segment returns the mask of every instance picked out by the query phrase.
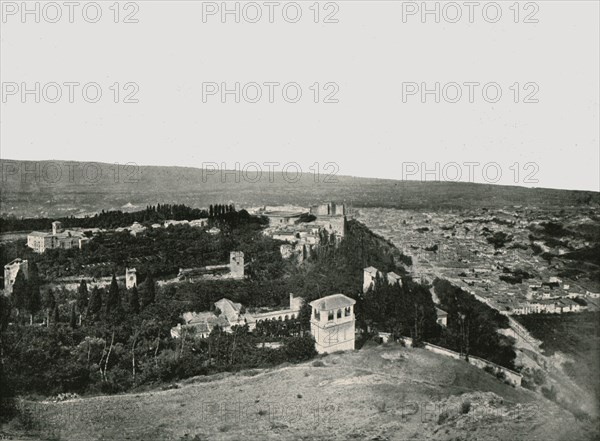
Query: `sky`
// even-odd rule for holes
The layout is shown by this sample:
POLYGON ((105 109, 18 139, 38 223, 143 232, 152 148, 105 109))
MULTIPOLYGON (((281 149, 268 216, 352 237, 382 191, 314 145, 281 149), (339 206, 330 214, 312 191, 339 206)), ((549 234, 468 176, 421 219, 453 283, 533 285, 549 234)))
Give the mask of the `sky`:
POLYGON ((78 2, 71 11, 63 2, 25 2, 31 12, 23 15, 22 2, 3 2, 0 35, 0 158, 20 160, 67 160, 249 169, 280 170, 291 164, 305 172, 397 179, 450 180, 600 191, 599 85, 600 81, 600 1, 491 2, 481 1, 471 9, 467 2, 426 2, 430 13, 423 15, 423 2, 353 0, 332 2, 226 2, 231 13, 223 15, 223 2, 161 1, 117 2, 78 2))

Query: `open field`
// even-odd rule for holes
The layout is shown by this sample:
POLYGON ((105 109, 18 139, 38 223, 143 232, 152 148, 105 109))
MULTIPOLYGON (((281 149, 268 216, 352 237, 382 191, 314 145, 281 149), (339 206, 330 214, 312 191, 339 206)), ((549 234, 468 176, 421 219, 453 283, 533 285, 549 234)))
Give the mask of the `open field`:
POLYGON ((274 368, 190 379, 167 390, 117 396, 105 396, 65 401, 60 403, 40 402, 23 404, 29 409, 28 430, 25 434, 15 422, 1 433, 6 437, 25 437, 60 440, 235 440, 240 439, 309 440, 375 439, 379 440, 434 439, 491 440, 524 439, 531 440, 594 439, 592 423, 578 420, 551 402, 525 389, 511 387, 473 366, 420 349, 407 349, 397 345, 384 345, 344 354, 333 354, 311 362, 274 368))

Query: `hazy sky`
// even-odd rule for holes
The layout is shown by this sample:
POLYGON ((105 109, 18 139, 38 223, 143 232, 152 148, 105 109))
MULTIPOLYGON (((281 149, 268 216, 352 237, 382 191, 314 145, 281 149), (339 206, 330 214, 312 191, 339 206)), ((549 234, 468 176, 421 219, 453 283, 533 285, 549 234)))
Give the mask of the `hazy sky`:
MULTIPOLYGON (((233 15, 207 15, 222 3, 141 1, 120 4, 117 24, 112 1, 99 3, 103 16, 94 24, 95 7, 80 1, 69 24, 69 9, 60 1, 49 7, 40 2, 40 24, 34 14, 21 16, 21 2, 2 2, 0 73, 2 85, 0 157, 11 159, 55 159, 201 167, 206 162, 225 163, 227 169, 253 162, 260 164, 297 162, 305 172, 316 162, 323 173, 327 163, 336 163, 337 174, 400 179, 456 179, 469 180, 494 183, 498 169, 503 173, 497 183, 559 188, 600 190, 599 77, 599 1, 554 1, 524 2, 511 10, 512 2, 498 2, 502 16, 496 21, 497 7, 484 0, 474 7, 471 24, 466 2, 427 2, 430 8, 440 7, 440 23, 433 14, 420 16, 421 2, 363 1, 313 2, 298 2, 303 16, 294 24, 297 7, 283 2, 274 6, 273 23, 269 23, 269 6, 264 2, 240 3, 240 24, 233 15), (204 95, 214 82, 232 89, 240 82, 240 103, 235 103, 235 95, 204 95), (82 96, 82 84, 97 83, 103 94, 97 103, 89 103, 82 96), (435 82, 440 83, 440 103, 433 92, 423 97, 411 84, 435 90, 435 82), (283 84, 298 83, 288 88, 286 98, 292 102, 298 85, 303 93, 298 103, 287 102, 282 93, 283 84), (35 91, 35 82, 40 83, 40 103, 34 93, 21 96, 23 86, 35 91), (73 103, 68 102, 69 82, 75 82, 73 103), (136 103, 123 103, 137 86, 136 103), (269 82, 275 82, 273 103, 269 102, 269 82), (257 88, 249 83, 258 83, 263 96, 254 104, 257 88), (332 91, 339 102, 324 103, 332 91), (469 102, 469 86, 463 83, 473 83, 473 102, 469 102), (113 83, 119 83, 120 94, 115 98, 113 83), (57 98, 54 83, 59 83, 62 96, 57 98), (123 23, 128 14, 139 23, 123 23), (422 176, 423 165, 433 173, 422 176), (499 89, 503 94, 496 103, 495 95, 499 89), (260 10, 262 18, 251 24, 260 10)), ((86 96, 92 102, 95 93, 92 87, 86 96)), ((226 2, 234 10, 237 2, 226 2)))

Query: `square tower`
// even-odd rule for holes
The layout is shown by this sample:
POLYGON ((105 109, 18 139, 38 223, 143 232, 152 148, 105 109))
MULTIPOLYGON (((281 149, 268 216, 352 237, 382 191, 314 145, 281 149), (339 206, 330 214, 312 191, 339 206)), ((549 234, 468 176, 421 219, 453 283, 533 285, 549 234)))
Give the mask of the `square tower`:
POLYGON ((355 300, 348 297, 342 294, 336 294, 318 299, 310 303, 311 309, 311 332, 316 341, 315 348, 318 353, 331 353, 337 351, 354 350, 355 346, 355 319, 354 308, 355 300))
POLYGON ((55 236, 63 231, 62 228, 62 223, 59 221, 56 221, 52 222, 52 235, 55 236))
POLYGON ((134 268, 126 268, 125 278, 126 286, 127 289, 131 289, 136 286, 137 286, 137 280, 136 269, 134 268))
POLYGON ((230 273, 233 278, 238 279, 244 279, 244 253, 241 251, 232 251, 230 254, 230 273))

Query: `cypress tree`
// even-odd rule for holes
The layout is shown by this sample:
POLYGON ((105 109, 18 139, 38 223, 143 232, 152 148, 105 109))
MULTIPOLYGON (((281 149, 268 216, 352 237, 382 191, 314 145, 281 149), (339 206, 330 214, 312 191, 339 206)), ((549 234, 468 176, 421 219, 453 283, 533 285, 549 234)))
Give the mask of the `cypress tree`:
POLYGON ((89 316, 96 317, 100 312, 102 308, 102 296, 98 288, 99 287, 94 287, 91 294, 88 306, 87 315, 89 316))
POLYGON ((134 286, 131 291, 130 298, 130 310, 136 314, 138 314, 140 310, 139 296, 138 291, 136 286, 134 286))
POLYGON ((86 281, 85 280, 81 280, 81 282, 78 288, 77 305, 78 309, 81 315, 86 309, 88 305, 88 301, 89 295, 86 281))
POLYGON ((144 292, 143 299, 143 306, 144 308, 151 304, 155 302, 155 284, 153 278, 151 274, 149 274, 145 282, 144 292))
POLYGON ((18 310, 20 315, 21 310, 26 308, 27 300, 27 285, 23 271, 19 269, 15 278, 15 281, 12 288, 12 295, 14 307, 18 310))
POLYGON ((72 303, 71 305, 70 318, 70 327, 73 329, 75 329, 77 325, 77 320, 76 307, 75 303, 72 303))
POLYGON ((34 281, 30 281, 27 291, 26 308, 29 312, 30 316, 30 324, 33 324, 33 317, 40 311, 41 307, 41 300, 40 289, 39 284, 35 283, 34 281))
POLYGON ((47 292, 46 290, 43 300, 43 305, 46 311, 47 322, 47 326, 49 325, 50 319, 50 314, 54 313, 54 309, 56 308, 56 300, 54 294, 52 290, 48 290, 47 292))
POLYGON ((59 309, 58 305, 55 305, 53 313, 54 319, 54 324, 57 325, 60 321, 60 316, 59 309))
POLYGON ((106 306, 106 311, 107 315, 115 311, 121 307, 119 288, 116 280, 116 276, 113 274, 112 280, 110 285, 109 290, 106 306))

